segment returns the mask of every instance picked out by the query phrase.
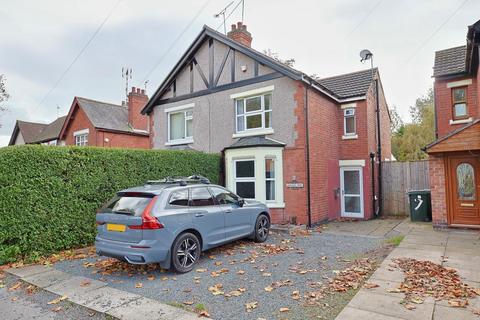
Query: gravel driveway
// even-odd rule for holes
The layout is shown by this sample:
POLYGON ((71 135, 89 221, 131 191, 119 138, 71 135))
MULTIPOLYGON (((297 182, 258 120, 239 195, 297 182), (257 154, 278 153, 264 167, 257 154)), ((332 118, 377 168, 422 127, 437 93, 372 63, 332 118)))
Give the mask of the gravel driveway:
MULTIPOLYGON (((55 264, 56 268, 66 272, 108 282, 111 287, 139 294, 177 306, 192 309, 200 309, 205 308, 213 319, 280 319, 332 318, 328 310, 335 307, 335 301, 330 301, 321 308, 305 307, 301 298, 315 286, 334 276, 336 270, 344 269, 349 260, 359 257, 368 251, 382 247, 384 239, 367 237, 339 235, 314 232, 309 235, 292 236, 283 234, 272 234, 266 243, 258 244, 248 241, 241 241, 206 252, 195 270, 186 274, 177 274, 159 270, 156 265, 140 266, 133 266, 110 259, 96 257, 77 260, 59 262, 55 264), (289 308, 288 312, 281 308, 289 308)), ((344 297, 339 299, 340 308, 349 301, 344 297)))

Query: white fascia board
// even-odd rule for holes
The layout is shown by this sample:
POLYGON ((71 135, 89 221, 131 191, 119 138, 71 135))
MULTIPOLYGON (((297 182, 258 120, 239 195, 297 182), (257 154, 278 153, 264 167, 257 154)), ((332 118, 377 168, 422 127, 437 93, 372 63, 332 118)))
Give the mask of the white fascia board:
POLYGON ((174 111, 179 111, 187 109, 192 108, 194 107, 194 103, 189 103, 189 104, 173 107, 168 108, 164 110, 165 113, 176 112, 174 111))
POLYGON ((233 99, 241 98, 250 96, 259 95, 265 93, 270 92, 274 90, 274 85, 272 85, 270 86, 264 87, 251 90, 237 93, 233 94, 230 95, 230 98, 233 99))

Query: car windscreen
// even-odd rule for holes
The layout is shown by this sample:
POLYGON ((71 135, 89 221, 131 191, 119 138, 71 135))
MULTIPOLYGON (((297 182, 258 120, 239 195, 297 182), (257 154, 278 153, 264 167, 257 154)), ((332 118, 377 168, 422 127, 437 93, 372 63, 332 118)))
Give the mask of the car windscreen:
POLYGON ((152 195, 137 195, 139 194, 131 195, 119 195, 115 197, 101 209, 101 213, 112 213, 129 215, 134 216, 141 216, 144 210, 151 201, 153 197, 152 195))

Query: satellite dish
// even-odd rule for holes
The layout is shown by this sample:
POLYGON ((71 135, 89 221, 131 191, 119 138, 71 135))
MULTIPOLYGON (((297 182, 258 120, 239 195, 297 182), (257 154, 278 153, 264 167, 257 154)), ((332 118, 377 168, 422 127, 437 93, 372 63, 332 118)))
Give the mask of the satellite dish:
POLYGON ((374 55, 367 49, 365 49, 360 52, 361 62, 363 62, 371 58, 374 55))

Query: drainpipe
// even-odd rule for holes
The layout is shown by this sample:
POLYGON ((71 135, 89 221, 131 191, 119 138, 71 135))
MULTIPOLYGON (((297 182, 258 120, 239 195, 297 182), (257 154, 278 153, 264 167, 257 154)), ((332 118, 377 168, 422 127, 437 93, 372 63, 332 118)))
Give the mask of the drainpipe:
POLYGON ((311 228, 312 224, 311 211, 311 197, 310 193, 311 189, 310 180, 310 155, 309 134, 308 111, 308 97, 309 86, 311 86, 311 82, 309 82, 309 85, 305 87, 305 91, 304 110, 305 118, 306 150, 306 158, 307 192, 307 208, 308 224, 308 228, 311 228))
POLYGON ((375 153, 373 152, 370 153, 371 167, 371 174, 372 192, 372 208, 374 216, 377 216, 377 213, 375 209, 375 202, 376 204, 375 197, 375 176, 374 172, 375 164, 375 153))
POLYGON ((378 83, 378 79, 375 79, 376 102, 377 130, 378 138, 377 142, 378 146, 377 145, 378 165, 378 192, 379 196, 378 203, 378 215, 381 216, 383 215, 383 210, 382 187, 382 158, 381 135, 380 111, 378 83))

